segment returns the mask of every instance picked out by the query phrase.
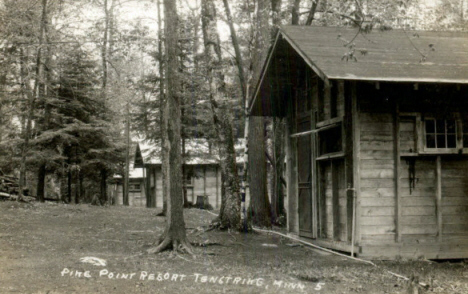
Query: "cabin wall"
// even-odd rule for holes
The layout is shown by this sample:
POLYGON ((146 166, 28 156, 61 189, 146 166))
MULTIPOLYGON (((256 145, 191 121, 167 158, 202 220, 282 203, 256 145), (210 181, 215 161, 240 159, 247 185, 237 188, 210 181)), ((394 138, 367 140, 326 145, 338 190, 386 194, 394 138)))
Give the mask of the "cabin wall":
MULTIPOLYGON (((144 179, 140 178, 134 178, 129 180, 129 206, 140 207, 146 207, 146 196, 144 183, 144 179)), ((123 205, 123 186, 122 182, 117 182, 119 183, 114 184, 112 188, 112 194, 114 205, 123 205)))
MULTIPOLYGON (((389 85, 368 84, 358 87, 357 95, 359 102, 359 192, 359 206, 357 239, 362 257, 373 257, 394 258, 398 256, 414 258, 463 258, 468 256, 468 161, 468 150, 459 147, 463 147, 462 121, 466 121, 465 114, 458 112, 465 106, 463 102, 447 95, 447 104, 432 105, 433 93, 421 86, 390 84, 389 85), (457 148, 441 148, 437 150, 428 146, 430 132, 426 128, 427 119, 433 116, 442 121, 457 118, 457 148)), ((437 144, 448 144, 450 132, 446 131, 437 144)), ((453 87, 453 92, 456 98, 457 87, 453 87)), ((449 130, 448 121, 445 125, 445 130, 449 130)))
POLYGON ((395 236, 395 189, 394 170, 395 166, 394 157, 393 130, 393 119, 391 114, 387 113, 375 113, 365 110, 359 113, 360 123, 360 198, 361 213, 360 224, 361 239, 363 243, 371 241, 387 241, 394 240, 395 236))
MULTIPOLYGON (((214 165, 199 165, 190 167, 191 179, 187 183, 187 200, 195 204, 197 200, 197 196, 208 196, 209 204, 213 206, 213 208, 219 208, 221 204, 221 173, 220 168, 214 165)), ((162 173, 161 166, 151 166, 146 170, 149 170, 148 174, 149 176, 150 194, 155 195, 156 201, 155 207, 162 208, 163 204, 162 187, 162 173)))

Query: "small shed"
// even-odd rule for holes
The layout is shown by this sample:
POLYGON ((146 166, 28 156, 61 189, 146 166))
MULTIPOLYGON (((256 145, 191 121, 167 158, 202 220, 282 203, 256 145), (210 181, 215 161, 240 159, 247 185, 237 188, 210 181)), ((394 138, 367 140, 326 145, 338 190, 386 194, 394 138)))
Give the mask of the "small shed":
POLYGON ((286 143, 287 159, 288 231, 319 245, 351 253, 361 257, 379 259, 412 258, 447 259, 468 257, 468 32, 435 32, 394 30, 365 32, 355 28, 284 26, 279 28, 274 44, 271 48, 250 106, 250 116, 283 116, 287 122, 286 143))

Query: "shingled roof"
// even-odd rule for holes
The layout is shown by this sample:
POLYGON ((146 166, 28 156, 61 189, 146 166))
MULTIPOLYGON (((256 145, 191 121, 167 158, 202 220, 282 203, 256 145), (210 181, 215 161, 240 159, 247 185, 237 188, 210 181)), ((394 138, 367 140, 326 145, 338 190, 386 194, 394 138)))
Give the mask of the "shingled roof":
POLYGON ((272 57, 277 58, 279 49, 286 43, 296 51, 316 74, 324 80, 338 79, 351 80, 445 83, 451 83, 468 84, 468 32, 407 31, 399 30, 382 31, 374 30, 367 34, 358 34, 358 28, 319 27, 307 26, 283 26, 279 28, 276 41, 270 51, 269 57, 263 69, 261 78, 254 99, 264 87, 265 80, 272 57), (354 49, 354 58, 345 57, 354 49), (349 42, 354 45, 352 49, 346 46, 349 42))

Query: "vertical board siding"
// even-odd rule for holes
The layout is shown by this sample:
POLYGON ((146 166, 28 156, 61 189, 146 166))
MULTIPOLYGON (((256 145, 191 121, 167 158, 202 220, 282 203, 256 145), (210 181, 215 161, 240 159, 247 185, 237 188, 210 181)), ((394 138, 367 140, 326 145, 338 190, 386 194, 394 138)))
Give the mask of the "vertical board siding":
POLYGON ((326 163, 323 168, 322 179, 323 194, 325 199, 326 211, 326 222, 324 230, 327 233, 322 237, 329 238, 333 238, 333 199, 332 172, 332 168, 330 163, 326 163))
POLYGON ((394 161, 393 126, 393 116, 389 113, 372 113, 364 112, 360 114, 360 130, 361 136, 360 145, 361 155, 360 166, 361 196, 361 234, 363 243, 374 242, 387 242, 394 239, 395 231, 395 196, 394 161))

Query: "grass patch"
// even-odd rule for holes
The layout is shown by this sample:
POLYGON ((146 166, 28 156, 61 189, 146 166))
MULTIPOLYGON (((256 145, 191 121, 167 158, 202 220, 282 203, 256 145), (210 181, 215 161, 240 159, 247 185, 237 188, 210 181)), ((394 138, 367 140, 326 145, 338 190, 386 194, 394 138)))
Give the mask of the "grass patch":
POLYGON ((129 207, 97 207, 86 205, 71 205, 51 203, 20 203, 7 201, 0 204, 0 293, 406 293, 412 286, 410 281, 400 280, 388 274, 387 270, 409 277, 416 277, 431 287, 419 290, 434 293, 468 293, 468 269, 465 261, 451 262, 403 261, 381 262, 375 267, 300 246, 291 246, 291 241, 281 237, 262 234, 244 234, 233 232, 210 231, 204 232, 197 229, 210 223, 214 216, 202 210, 185 208, 184 213, 189 241, 194 244, 196 258, 171 252, 165 252, 155 255, 146 255, 146 249, 152 246, 164 229, 166 219, 157 215, 161 210, 129 207), (96 257, 107 261, 106 266, 99 266, 79 261, 84 257, 96 257))

